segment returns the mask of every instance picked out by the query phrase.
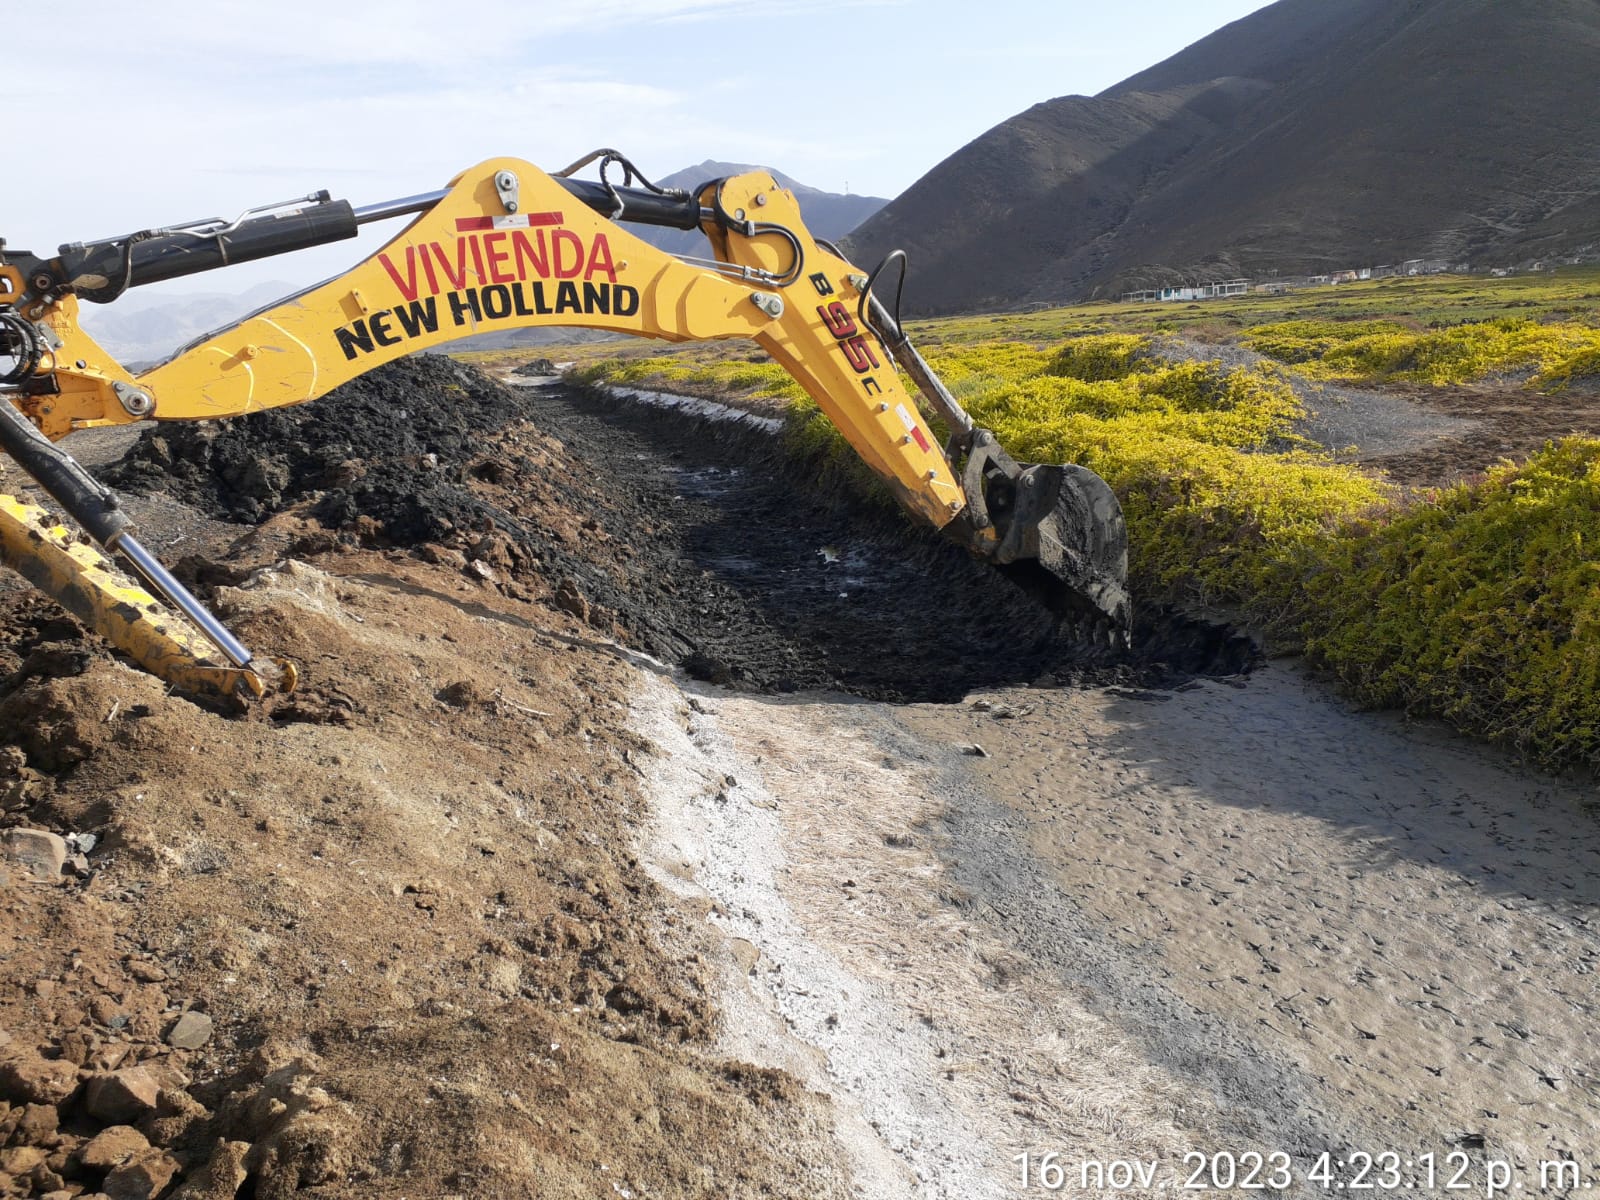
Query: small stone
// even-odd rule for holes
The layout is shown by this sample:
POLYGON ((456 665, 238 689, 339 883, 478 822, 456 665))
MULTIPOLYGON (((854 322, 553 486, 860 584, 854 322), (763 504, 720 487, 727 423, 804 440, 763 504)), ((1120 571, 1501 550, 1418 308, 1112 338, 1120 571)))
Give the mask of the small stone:
POLYGON ((10 829, 5 832, 3 843, 5 853, 11 860, 31 873, 35 878, 56 879, 60 877, 67 857, 67 847, 63 838, 47 831, 32 829, 10 829))
POLYGON ((219 1140, 209 1160, 198 1170, 192 1173, 169 1200, 233 1200, 247 1176, 245 1158, 251 1147, 247 1142, 219 1140))
POLYGON ((108 993, 95 997, 90 1003, 89 1008, 90 1014, 96 1022, 114 1029, 121 1029, 127 1022, 127 1015, 120 1000, 108 993))
POLYGON ((988 752, 979 744, 973 743, 966 747, 963 752, 970 756, 983 758, 989 756, 988 752))
POLYGON ((135 960, 129 963, 129 972, 138 982, 149 983, 161 982, 167 980, 168 976, 164 969, 155 963, 135 960))
POLYGON ((98 1048, 97 1039, 91 1039, 91 1035, 82 1030, 72 1030, 62 1036, 60 1042, 63 1059, 71 1062, 81 1068, 88 1064, 91 1053, 98 1048))
POLYGON ((192 1130, 201 1123, 210 1120, 211 1114, 187 1092, 179 1088, 168 1087, 163 1089, 156 1112, 140 1121, 139 1128, 152 1144, 170 1146, 189 1139, 192 1130))
POLYGON ((107 1172, 147 1152, 151 1145, 142 1133, 128 1125, 113 1125, 105 1128, 79 1150, 77 1157, 83 1168, 99 1173, 107 1172))
POLYGON ((68 1098, 77 1087, 77 1067, 67 1060, 46 1060, 35 1054, 25 1056, 0 1064, 0 1097, 14 1102, 29 1102, 45 1104, 58 1104, 68 1098))
POLYGON ((582 621, 587 621, 590 615, 590 605, 575 581, 570 576, 561 580, 554 594, 554 603, 557 608, 570 614, 582 621))
POLYGON ((160 1091, 159 1082, 148 1068, 140 1066, 92 1076, 86 1086, 85 1106, 90 1115, 109 1124, 125 1124, 135 1120, 156 1107, 160 1091))
POLYGON ((24 1106, 22 1114, 16 1125, 14 1137, 17 1142, 28 1144, 43 1144, 57 1133, 59 1125, 58 1109, 52 1104, 31 1103, 24 1106))
POLYGON ((35 1194, 40 1194, 64 1188, 64 1179, 46 1163, 40 1163, 32 1168, 25 1177, 35 1194))
POLYGON ((494 569, 487 563, 480 559, 474 559, 468 565, 468 572, 477 578, 487 582, 493 582, 496 577, 494 569))
POLYGON ((15 1146, 0 1151, 0 1172, 15 1176, 24 1175, 36 1166, 43 1164, 48 1156, 48 1152, 43 1148, 35 1146, 15 1146))
POLYGON ((419 556, 428 562, 461 570, 465 570, 468 560, 460 550, 429 543, 420 547, 417 552, 419 556))
POLYGON ((166 1042, 175 1048, 192 1050, 201 1048, 210 1040, 214 1027, 212 1018, 207 1014, 192 1011, 182 1014, 166 1035, 166 1042))
POLYGON ((101 1189, 110 1200, 150 1200, 166 1187, 180 1168, 180 1163, 170 1155, 160 1151, 152 1151, 141 1157, 117 1167, 108 1174, 101 1189))

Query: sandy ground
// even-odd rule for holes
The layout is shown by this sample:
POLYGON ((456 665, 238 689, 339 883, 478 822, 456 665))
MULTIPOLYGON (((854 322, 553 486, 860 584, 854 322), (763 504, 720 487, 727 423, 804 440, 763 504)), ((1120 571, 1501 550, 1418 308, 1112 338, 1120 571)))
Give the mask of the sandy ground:
POLYGON ((1589 1181, 1600 1178, 1600 1056, 1596 1050, 1600 838, 1580 787, 1535 776, 1439 730, 1348 710, 1292 665, 1279 665, 1237 687, 1210 681, 1173 692, 1011 690, 983 696, 996 706, 881 706, 830 698, 757 699, 701 694, 694 712, 654 682, 635 701, 636 729, 662 749, 654 774, 656 871, 712 897, 715 923, 760 952, 731 993, 752 992, 768 1021, 752 1052, 792 1066, 874 1129, 899 1171, 864 1153, 865 1196, 1022 1196, 1019 1153, 1059 1153, 1073 1191, 1086 1161, 1158 1163, 1151 1195, 1188 1177, 1184 1154, 1286 1154, 1292 1194, 1327 1194, 1307 1178, 1324 1150, 1348 1163, 1392 1152, 1404 1177, 1422 1186, 1424 1155, 1481 1190, 1495 1170, 1536 1191, 1541 1163, 1575 1156, 1589 1181))

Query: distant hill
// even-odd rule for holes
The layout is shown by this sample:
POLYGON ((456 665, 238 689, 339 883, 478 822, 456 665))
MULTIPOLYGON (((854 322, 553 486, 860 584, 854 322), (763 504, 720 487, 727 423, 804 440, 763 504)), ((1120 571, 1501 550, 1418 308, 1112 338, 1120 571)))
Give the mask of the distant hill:
POLYGON ((895 246, 912 256, 907 309, 924 313, 980 310, 1081 298, 1181 279, 1309 273, 1427 258, 1495 266, 1600 247, 1600 109, 1586 102, 1600 61, 1600 2, 1582 0, 1280 0, 1094 97, 1068 96, 1043 102, 992 129, 938 165, 848 238, 851 256, 868 267, 895 246))
POLYGON ((82 304, 81 319, 85 331, 126 366, 162 361, 185 344, 298 290, 286 282, 265 282, 242 293, 211 292, 180 294, 131 290, 110 305, 82 304))

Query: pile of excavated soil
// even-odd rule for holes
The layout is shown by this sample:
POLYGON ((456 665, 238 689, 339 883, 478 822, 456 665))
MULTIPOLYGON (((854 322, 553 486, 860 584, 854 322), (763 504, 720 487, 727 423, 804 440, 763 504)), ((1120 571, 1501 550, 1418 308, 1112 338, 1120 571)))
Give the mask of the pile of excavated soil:
MULTIPOLYGON (((914 529, 898 513, 841 502, 787 461, 781 439, 714 421, 555 387, 507 388, 447 359, 419 357, 375 372, 304 408, 274 411, 215 426, 176 426, 147 437, 108 478, 123 487, 161 487, 214 515, 255 521, 286 508, 355 544, 411 548, 500 584, 511 595, 537 596, 703 679, 753 690, 839 689, 874 698, 956 700, 974 687, 1006 682, 1158 684, 1198 673, 1231 674, 1250 669, 1255 654, 1247 639, 1166 613, 1142 612, 1132 656, 1087 644, 1020 585, 936 536, 914 529)), ((302 534, 289 548, 301 551, 323 544, 302 534)))

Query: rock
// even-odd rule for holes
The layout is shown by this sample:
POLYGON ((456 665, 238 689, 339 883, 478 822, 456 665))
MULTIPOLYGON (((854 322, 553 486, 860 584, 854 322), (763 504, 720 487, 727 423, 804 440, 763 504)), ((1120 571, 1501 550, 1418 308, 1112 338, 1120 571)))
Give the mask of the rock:
POLYGON ((420 557, 428 562, 461 570, 466 568, 468 560, 462 551, 432 543, 428 543, 420 547, 417 552, 420 557))
POLYGON ((68 1098, 77 1088, 77 1067, 67 1060, 46 1060, 36 1054, 30 1054, 0 1064, 0 1098, 15 1102, 49 1104, 58 1104, 68 1098))
POLYGON ((76 1158, 83 1168, 98 1173, 105 1173, 147 1152, 151 1145, 142 1133, 128 1125, 113 1125, 105 1128, 79 1150, 76 1158))
POLYGON ((15 1126, 14 1140, 20 1143, 39 1145, 54 1137, 59 1127, 58 1109, 52 1104, 28 1103, 24 1108, 15 1126))
POLYGON ((554 603, 557 608, 570 614, 582 621, 587 621, 590 614, 589 601, 584 597, 575 580, 567 577, 562 579, 558 585, 553 597, 554 603))
POLYGON ((23 1178, 30 1184, 35 1194, 42 1194, 65 1188, 63 1178, 46 1163, 40 1163, 32 1168, 23 1178))
POLYGON ((128 963, 128 970, 135 980, 144 983, 154 983, 166 981, 168 976, 165 970, 153 962, 136 960, 128 963))
POLYGON ((177 1160, 163 1151, 151 1151, 143 1156, 118 1166, 107 1175, 102 1190, 110 1200, 149 1200, 165 1189, 182 1165, 177 1160))
POLYGON ((214 1027, 212 1018, 204 1013, 190 1011, 183 1014, 166 1034, 167 1044, 180 1049, 199 1049, 210 1040, 214 1027))
POLYGON ((58 835, 41 830, 19 828, 7 830, 4 835, 3 846, 7 857, 33 874, 37 879, 59 879, 67 857, 66 841, 58 835))
POLYGON ((496 578, 494 570, 489 564, 480 559, 474 559, 468 565, 468 573, 486 582, 493 582, 496 578))
POLYGON ((245 1158, 251 1146, 247 1142, 219 1140, 209 1160, 188 1178, 168 1200, 233 1200, 247 1175, 245 1158))
POLYGON ((963 753, 971 756, 983 758, 989 756, 988 752, 979 744, 973 743, 964 748, 963 753))
POLYGON ((464 709, 483 705, 487 701, 482 691, 471 680, 459 680, 446 685, 435 693, 436 698, 452 707, 464 709))
POLYGON ((160 1092, 159 1081, 148 1068, 140 1066, 92 1076, 86 1085, 85 1106, 90 1115, 109 1124, 125 1124, 135 1120, 156 1108, 160 1092))
POLYGON ((25 1175, 35 1167, 44 1164, 49 1152, 43 1148, 34 1146, 18 1146, 0 1150, 0 1172, 15 1176, 25 1175))
POLYGON ((188 1139, 192 1129, 211 1118, 210 1112, 182 1088, 167 1087, 162 1090, 156 1112, 140 1121, 139 1129, 153 1144, 169 1146, 188 1139))
POLYGON ((113 1029, 119 1029, 126 1025, 128 1016, 120 1000, 107 992, 95 997, 90 1003, 89 1008, 90 1014, 96 1022, 113 1029))

